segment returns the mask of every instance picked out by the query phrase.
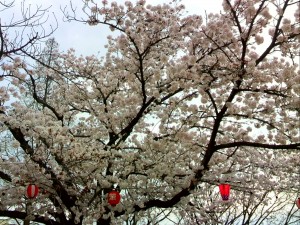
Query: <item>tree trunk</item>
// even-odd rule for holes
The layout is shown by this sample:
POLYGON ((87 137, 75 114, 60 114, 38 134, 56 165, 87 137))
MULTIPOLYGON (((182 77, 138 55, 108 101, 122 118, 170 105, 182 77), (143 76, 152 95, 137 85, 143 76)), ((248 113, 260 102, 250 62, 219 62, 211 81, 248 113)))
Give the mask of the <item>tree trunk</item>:
POLYGON ((32 203, 28 198, 28 201, 26 203, 26 209, 25 207, 26 213, 26 217, 25 217, 23 225, 30 225, 30 219, 28 218, 31 212, 31 209, 32 203))
POLYGON ((110 225, 111 223, 111 218, 105 219, 102 218, 97 221, 97 225, 110 225))

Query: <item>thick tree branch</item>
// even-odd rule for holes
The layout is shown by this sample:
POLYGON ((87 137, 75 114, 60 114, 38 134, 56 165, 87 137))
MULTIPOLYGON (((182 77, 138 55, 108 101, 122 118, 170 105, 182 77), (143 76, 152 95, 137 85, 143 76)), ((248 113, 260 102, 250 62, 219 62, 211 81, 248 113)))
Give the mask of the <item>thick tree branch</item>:
POLYGON ((2 171, 0 171, 0 178, 6 181, 11 182, 12 182, 12 179, 10 175, 2 171))
POLYGON ((250 147, 261 148, 278 150, 279 149, 295 149, 300 150, 300 143, 288 144, 284 145, 274 144, 266 144, 254 142, 250 142, 243 141, 239 142, 235 142, 224 144, 217 145, 213 148, 216 150, 224 149, 226 148, 245 147, 250 147))

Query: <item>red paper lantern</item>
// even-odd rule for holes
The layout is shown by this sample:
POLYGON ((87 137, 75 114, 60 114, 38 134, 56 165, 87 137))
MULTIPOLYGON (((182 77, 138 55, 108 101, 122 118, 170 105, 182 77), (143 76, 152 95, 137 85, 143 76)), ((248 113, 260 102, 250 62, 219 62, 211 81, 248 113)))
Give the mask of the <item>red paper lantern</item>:
POLYGON ((228 184, 220 184, 219 187, 220 193, 223 200, 226 201, 229 199, 230 191, 230 185, 228 184))
POLYGON ((38 186, 33 184, 29 184, 27 188, 27 192, 25 193, 27 193, 27 197, 31 199, 36 197, 38 194, 39 190, 38 186))
POLYGON ((108 202, 111 206, 115 206, 120 202, 121 196, 119 192, 115 190, 113 190, 109 192, 108 195, 108 202))
POLYGON ((296 201, 296 206, 297 204, 298 209, 300 209, 300 196, 296 201))

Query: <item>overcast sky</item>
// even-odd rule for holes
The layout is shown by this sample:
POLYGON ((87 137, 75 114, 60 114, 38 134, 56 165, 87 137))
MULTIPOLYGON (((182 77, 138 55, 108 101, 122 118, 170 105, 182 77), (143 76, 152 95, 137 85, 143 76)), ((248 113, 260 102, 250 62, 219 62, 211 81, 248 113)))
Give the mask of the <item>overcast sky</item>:
MULTIPOLYGON (((103 47, 106 42, 106 37, 109 33, 109 30, 103 25, 91 26, 77 22, 63 22, 63 15, 60 9, 60 4, 62 7, 68 5, 70 1, 66 0, 45 0, 41 1, 37 0, 26 0, 33 4, 36 2, 46 7, 52 5, 49 11, 54 12, 58 21, 58 28, 54 34, 54 38, 55 37, 60 46, 60 50, 65 51, 70 48, 74 48, 78 54, 89 55, 94 54, 98 54, 102 55, 105 51, 103 47)), ((186 7, 187 11, 192 14, 199 14, 204 15, 205 11, 209 13, 210 12, 219 12, 222 8, 222 0, 182 0, 182 2, 186 7)), ((148 0, 147 3, 150 4, 159 4, 167 2, 170 2, 170 0, 148 0)), ((74 0, 71 2, 77 6, 80 12, 83 5, 81 0, 74 0)), ((125 0, 117 0, 117 2, 125 2, 125 0)), ((102 0, 94 0, 99 2, 102 0)), ((131 1, 135 3, 135 0, 131 1)), ((107 0, 110 2, 112 0, 107 0)))

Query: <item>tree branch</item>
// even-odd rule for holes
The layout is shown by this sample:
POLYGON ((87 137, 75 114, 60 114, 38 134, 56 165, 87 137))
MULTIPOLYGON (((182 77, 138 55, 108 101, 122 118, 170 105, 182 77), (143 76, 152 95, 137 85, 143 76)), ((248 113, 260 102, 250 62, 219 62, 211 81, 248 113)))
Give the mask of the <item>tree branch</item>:
POLYGON ((249 142, 244 141, 240 142, 235 142, 224 144, 217 145, 213 148, 216 150, 228 148, 241 147, 252 147, 259 148, 272 149, 276 150, 277 149, 296 149, 300 150, 300 143, 290 144, 285 145, 267 144, 258 143, 254 142, 249 142))

